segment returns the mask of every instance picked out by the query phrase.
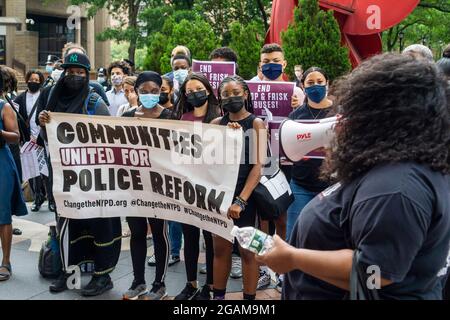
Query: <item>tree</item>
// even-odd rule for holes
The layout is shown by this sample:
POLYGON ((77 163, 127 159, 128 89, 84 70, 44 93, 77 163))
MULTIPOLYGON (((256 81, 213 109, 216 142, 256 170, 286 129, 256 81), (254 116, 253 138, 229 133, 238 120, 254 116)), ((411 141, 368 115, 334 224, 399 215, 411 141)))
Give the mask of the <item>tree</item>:
MULTIPOLYGON (((176 46, 181 44, 187 46, 190 50, 193 57, 200 60, 208 59, 210 52, 217 47, 220 46, 218 41, 209 24, 198 15, 188 20, 186 18, 178 22, 175 20, 183 15, 181 15, 171 17, 167 19, 161 31, 152 35, 148 45, 147 55, 145 60, 144 67, 162 73, 166 73, 171 71, 170 56, 172 49, 176 46)), ((187 15, 193 14, 188 12, 183 13, 187 15)))
POLYGON ((399 51, 408 45, 415 43, 422 43, 435 50, 436 56, 440 56, 443 46, 450 41, 450 33, 447 31, 450 30, 450 12, 446 8, 450 9, 450 5, 447 1, 447 8, 443 1, 435 0, 436 1, 427 0, 421 2, 417 8, 404 21, 393 27, 383 33, 383 44, 386 51, 399 51))
POLYGON ((301 0, 294 13, 294 19, 286 31, 282 33, 283 46, 288 66, 285 73, 294 78, 294 65, 302 65, 305 70, 313 66, 321 67, 328 73, 331 79, 337 78, 350 70, 349 52, 347 48, 341 45, 341 35, 339 26, 333 15, 332 11, 327 12, 320 10, 317 0, 301 0))
POLYGON ((135 61, 135 53, 142 36, 138 18, 143 8, 150 6, 160 6, 164 4, 164 0, 71 0, 72 5, 87 5, 88 17, 91 18, 101 9, 106 9, 110 15, 120 22, 118 27, 108 28, 101 33, 97 35, 97 40, 103 41, 106 40, 112 40, 129 42, 128 55, 128 59, 135 61))
POLYGON ((246 79, 249 79, 255 75, 259 59, 260 59, 260 50, 264 41, 264 29, 261 24, 253 22, 245 26, 238 22, 234 22, 230 27, 231 39, 229 46, 231 48, 236 52, 239 58, 238 63, 240 76, 246 79))

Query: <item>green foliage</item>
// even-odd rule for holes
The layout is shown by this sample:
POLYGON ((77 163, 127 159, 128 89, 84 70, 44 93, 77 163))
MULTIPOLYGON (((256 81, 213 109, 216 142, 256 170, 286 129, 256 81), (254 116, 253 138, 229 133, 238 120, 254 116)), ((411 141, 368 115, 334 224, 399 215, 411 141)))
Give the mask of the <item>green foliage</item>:
POLYGON ((176 46, 181 44, 187 46, 190 50, 193 57, 200 60, 208 58, 211 51, 219 45, 216 37, 211 29, 210 25, 198 15, 193 19, 188 20, 184 19, 178 22, 176 20, 182 16, 181 14, 167 19, 161 31, 152 35, 149 42, 148 47, 147 56, 144 63, 146 69, 157 71, 163 73, 171 72, 170 57, 172 49, 176 46))
POLYGON ((245 79, 251 79, 256 73, 257 66, 260 58, 260 50, 264 41, 264 27, 256 22, 253 22, 245 26, 238 22, 235 22, 230 25, 231 39, 229 46, 231 48, 238 54, 239 74, 245 79))
POLYGON ((414 10, 412 14, 399 24, 383 33, 383 46, 385 51, 399 51, 409 45, 417 43, 422 43, 428 46, 434 51, 436 59, 440 58, 443 49, 450 41, 450 3, 447 4, 448 12, 446 11, 444 6, 438 7, 443 1, 436 0, 434 1, 429 0, 427 1, 421 1, 421 5, 414 10), (403 33, 404 39, 400 41, 400 33, 403 33))
POLYGON ((349 71, 351 67, 349 59, 349 53, 347 48, 341 46, 341 35, 339 26, 333 15, 332 11, 327 12, 320 10, 317 0, 301 0, 294 14, 294 20, 282 35, 283 45, 288 66, 286 71, 289 76, 294 78, 294 65, 302 65, 305 70, 313 66, 317 66, 323 68, 329 75, 331 79, 335 79, 349 71))

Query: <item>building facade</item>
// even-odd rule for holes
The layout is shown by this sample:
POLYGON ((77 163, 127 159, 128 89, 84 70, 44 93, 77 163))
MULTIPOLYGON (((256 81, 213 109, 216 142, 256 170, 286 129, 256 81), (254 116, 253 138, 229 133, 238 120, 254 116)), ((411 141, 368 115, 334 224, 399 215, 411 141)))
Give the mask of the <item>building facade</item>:
POLYGON ((87 50, 93 69, 102 66, 107 66, 110 62, 111 56, 110 41, 101 42, 96 40, 94 36, 110 26, 110 17, 105 10, 99 11, 96 16, 91 19, 87 19, 86 10, 80 9, 80 17, 77 21, 73 19, 78 12, 70 7, 70 0, 0 0, 0 64, 6 65, 23 73, 34 68, 44 69, 48 54, 55 55, 61 58, 63 46, 69 42, 81 44, 87 50))

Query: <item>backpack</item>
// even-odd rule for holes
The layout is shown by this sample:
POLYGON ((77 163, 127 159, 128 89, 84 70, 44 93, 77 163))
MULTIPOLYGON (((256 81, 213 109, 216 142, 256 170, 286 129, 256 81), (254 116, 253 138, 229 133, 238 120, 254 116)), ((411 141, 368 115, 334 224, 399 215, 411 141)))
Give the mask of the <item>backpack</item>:
POLYGON ((60 275, 62 271, 62 267, 60 255, 60 251, 58 238, 55 226, 50 226, 49 237, 42 245, 39 255, 38 265, 39 273, 45 278, 56 278, 60 275))

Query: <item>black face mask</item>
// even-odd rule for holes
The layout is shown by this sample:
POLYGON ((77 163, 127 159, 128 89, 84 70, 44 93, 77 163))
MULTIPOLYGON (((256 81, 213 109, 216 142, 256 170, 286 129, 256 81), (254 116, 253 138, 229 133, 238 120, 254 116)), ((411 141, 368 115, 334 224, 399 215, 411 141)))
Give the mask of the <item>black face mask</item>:
POLYGON ((232 113, 236 113, 240 111, 244 106, 245 101, 243 96, 234 96, 236 97, 225 98, 227 99, 222 99, 222 108, 226 111, 232 113))
POLYGON ((167 104, 165 103, 169 102, 169 100, 170 98, 168 93, 161 92, 160 97, 159 104, 162 105, 167 104))
POLYGON ((76 92, 81 90, 85 84, 86 82, 86 78, 81 76, 75 75, 69 75, 64 77, 64 85, 67 89, 68 91, 72 92, 76 92))
POLYGON ((35 93, 36 92, 41 88, 41 84, 40 83, 32 82, 28 82, 27 85, 28 89, 31 93, 35 93))
POLYGON ((204 90, 202 91, 190 93, 187 96, 187 100, 189 104, 196 108, 203 106, 207 101, 208 100, 208 96, 206 90, 204 90))

